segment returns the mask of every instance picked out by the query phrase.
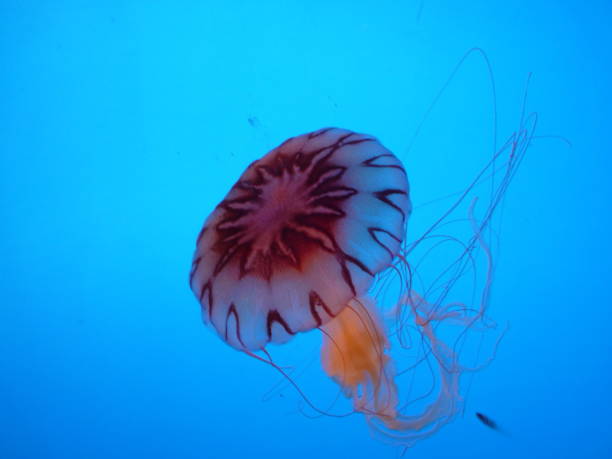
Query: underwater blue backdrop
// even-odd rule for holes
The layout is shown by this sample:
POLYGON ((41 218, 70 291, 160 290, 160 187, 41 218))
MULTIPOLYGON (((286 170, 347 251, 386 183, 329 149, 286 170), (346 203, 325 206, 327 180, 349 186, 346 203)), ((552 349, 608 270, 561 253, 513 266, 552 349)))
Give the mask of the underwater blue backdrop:
MULTIPOLYGON (((437 210, 426 203, 462 189, 491 155, 497 104, 498 145, 517 129, 529 74, 527 110, 539 113, 535 139, 509 190, 495 230, 499 239, 490 316, 510 327, 491 365, 471 378, 464 416, 407 452, 405 457, 612 458, 611 420, 610 224, 611 12, 610 1, 291 1, 0 1, 0 9, 0 403, 0 458, 215 458, 264 457, 269 459, 397 457, 398 449, 371 438, 362 416, 312 419, 301 413, 300 399, 289 386, 268 395, 280 380, 272 369, 233 350, 202 325, 198 305, 186 282, 196 237, 205 218, 249 163, 287 138, 328 125, 373 134, 402 159, 409 174, 415 207, 410 226, 414 238, 437 210), (486 52, 494 72, 495 96, 482 54, 470 53, 443 93, 439 93, 461 58, 475 45, 486 52), (503 426, 503 435, 487 428, 473 416, 479 410, 503 426)), ((302 346, 303 356, 316 355, 317 336, 302 346)))

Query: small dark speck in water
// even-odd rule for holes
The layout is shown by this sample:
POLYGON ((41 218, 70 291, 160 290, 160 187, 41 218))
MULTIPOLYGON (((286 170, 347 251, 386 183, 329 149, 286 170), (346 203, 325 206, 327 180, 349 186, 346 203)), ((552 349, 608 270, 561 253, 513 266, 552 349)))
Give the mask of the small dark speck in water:
POLYGON ((495 430, 499 430, 499 428, 496 422, 487 416, 481 413, 477 412, 476 413, 476 417, 485 425, 490 428, 495 430))
POLYGON ((252 116, 248 118, 248 121, 249 123, 252 127, 257 128, 261 126, 261 124, 256 116, 252 116))

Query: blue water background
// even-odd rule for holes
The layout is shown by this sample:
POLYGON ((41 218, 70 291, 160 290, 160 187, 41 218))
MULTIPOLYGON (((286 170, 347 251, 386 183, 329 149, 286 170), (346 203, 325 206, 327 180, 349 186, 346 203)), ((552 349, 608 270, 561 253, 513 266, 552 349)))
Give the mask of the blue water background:
MULTIPOLYGON (((195 238, 204 220, 249 163, 289 137, 326 126, 338 126, 375 135, 404 161, 410 180, 416 206, 462 189, 491 155, 493 138, 493 99, 488 69, 480 54, 471 54, 425 118, 457 62, 475 45, 487 51, 494 73, 500 143, 517 129, 528 75, 532 74, 526 110, 538 112, 537 136, 507 195, 498 225, 499 247, 491 316, 511 326, 492 364, 472 379, 464 416, 416 447, 405 457, 612 458, 611 421, 610 207, 611 3, 606 1, 366 1, 250 2, 166 1, 48 2, 3 0, 0 4, 0 423, 0 457, 10 459, 59 458, 349 458, 397 457, 398 450, 371 438, 362 417, 310 419, 300 413, 300 399, 290 388, 266 397, 280 378, 273 370, 231 349, 203 326, 187 280, 195 238), (485 412, 503 426, 506 436, 488 429, 474 417, 475 410, 485 412)), ((418 232, 436 207, 423 206, 412 215, 413 231, 418 232)))

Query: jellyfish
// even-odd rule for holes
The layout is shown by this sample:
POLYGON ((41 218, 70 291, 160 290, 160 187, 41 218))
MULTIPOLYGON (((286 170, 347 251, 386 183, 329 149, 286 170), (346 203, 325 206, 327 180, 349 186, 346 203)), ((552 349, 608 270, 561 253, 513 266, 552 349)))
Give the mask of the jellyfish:
MULTIPOLYGON (((407 447, 431 435, 454 418, 461 409, 460 378, 465 370, 457 358, 457 349, 438 335, 437 327, 443 322, 459 323, 466 329, 480 319, 487 300, 485 293, 479 307, 471 308, 451 302, 432 301, 414 291, 408 254, 411 249, 406 239, 408 221, 412 210, 408 177, 402 162, 374 137, 338 128, 326 128, 291 138, 250 165, 206 220, 198 236, 190 276, 190 286, 200 304, 203 321, 226 343, 239 351, 273 364, 268 345, 287 343, 294 335, 318 329, 322 333, 321 361, 324 372, 336 382, 351 403, 354 411, 363 415, 373 431, 392 443, 407 447), (417 330, 427 350, 427 358, 438 373, 437 394, 420 412, 410 412, 400 398, 398 379, 400 373, 390 351, 392 346, 410 348, 405 339, 408 329, 417 330), (384 315, 372 287, 388 273, 394 273, 402 280, 397 300, 384 315), (391 328, 387 324, 389 315, 396 317, 391 328)), ((475 229, 471 247, 479 244, 488 254, 478 222, 471 218, 475 229)), ((464 260, 470 253, 470 247, 466 247, 464 260)))

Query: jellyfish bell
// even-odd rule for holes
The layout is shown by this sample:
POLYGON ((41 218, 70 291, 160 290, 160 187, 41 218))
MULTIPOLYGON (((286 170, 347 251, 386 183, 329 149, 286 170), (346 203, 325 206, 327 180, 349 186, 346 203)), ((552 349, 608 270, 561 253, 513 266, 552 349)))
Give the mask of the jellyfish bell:
POLYGON ((215 329, 220 338, 235 348, 249 353, 265 349, 267 343, 284 343, 297 333, 321 328, 325 336, 322 350, 323 367, 353 401, 355 410, 392 422, 396 417, 396 391, 386 350, 388 341, 374 301, 366 296, 378 273, 388 268, 400 250, 411 208, 407 175, 400 161, 373 137, 342 129, 327 128, 292 138, 251 164, 206 221, 198 238, 190 278, 191 287, 200 303, 204 321, 215 329))
POLYGON ((191 287, 200 302, 204 321, 212 326, 221 338, 236 349, 252 351, 263 350, 268 343, 284 343, 296 334, 322 326, 341 313, 350 301, 365 294, 371 286, 376 274, 388 267, 399 250, 410 209, 407 176, 399 160, 373 137, 341 129, 327 128, 292 138, 251 164, 206 221, 198 239, 191 274, 191 287))

